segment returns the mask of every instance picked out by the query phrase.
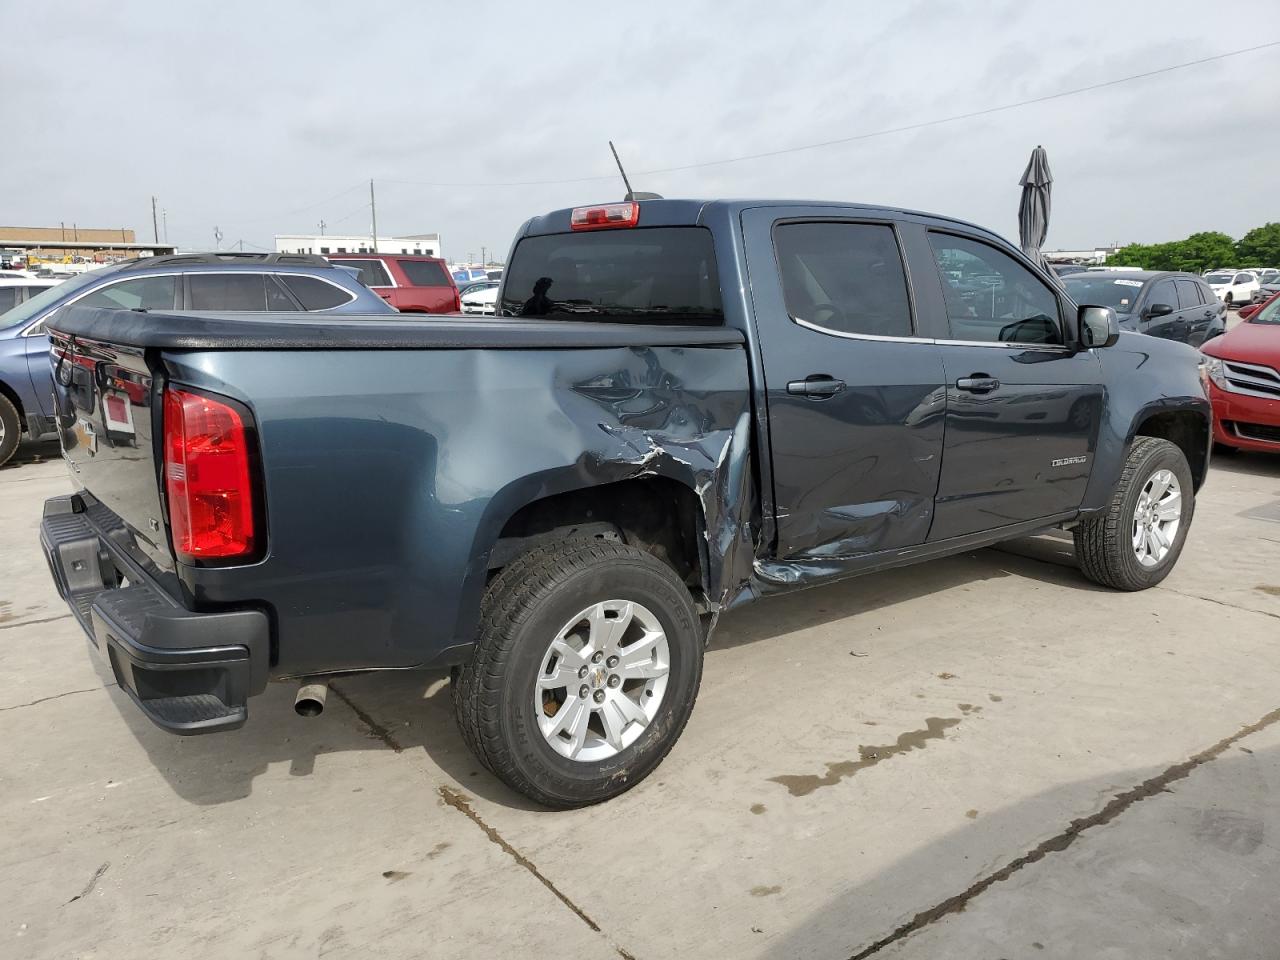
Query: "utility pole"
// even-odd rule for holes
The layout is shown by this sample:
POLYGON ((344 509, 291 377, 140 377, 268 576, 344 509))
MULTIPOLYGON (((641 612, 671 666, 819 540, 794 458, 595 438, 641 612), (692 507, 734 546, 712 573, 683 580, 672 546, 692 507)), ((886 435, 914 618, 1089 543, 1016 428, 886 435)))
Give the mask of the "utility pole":
POLYGON ((159 243, 159 231, 157 215, 157 201, 155 196, 151 196, 151 201, 153 221, 153 242, 157 244, 159 243))
POLYGON ((374 191, 374 180, 370 179, 371 212, 372 220, 373 248, 372 252, 377 253, 376 203, 374 191))
POLYGON ((327 226, 326 222, 322 219, 319 223, 320 236, 324 237, 326 226, 327 226))
POLYGON ((482 247, 481 267, 487 267, 488 262, 487 257, 487 249, 483 244, 482 247))
POLYGON ((164 242, 168 244, 167 225, 167 209, 162 208, 161 212, 162 224, 162 234, 164 238, 164 242))

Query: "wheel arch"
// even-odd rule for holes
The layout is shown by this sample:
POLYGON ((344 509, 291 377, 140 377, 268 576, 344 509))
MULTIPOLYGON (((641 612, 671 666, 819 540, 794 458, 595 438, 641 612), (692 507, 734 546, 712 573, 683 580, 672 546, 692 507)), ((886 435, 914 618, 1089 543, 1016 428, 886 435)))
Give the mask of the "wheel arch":
POLYGON ((1212 425, 1210 415, 1197 409, 1182 408, 1171 410, 1149 410, 1136 422, 1125 448, 1131 448, 1134 441, 1139 436, 1156 437, 1173 443, 1181 449, 1191 469, 1195 490, 1199 490, 1206 478, 1210 455, 1212 425))
POLYGON ((577 535, 621 540, 652 553, 673 569, 700 603, 707 595, 711 570, 707 546, 705 510, 691 479, 659 470, 598 481, 572 469, 516 480, 493 496, 477 529, 461 593, 455 636, 463 643, 473 636, 479 617, 480 598, 492 577, 521 553, 537 545, 577 535))

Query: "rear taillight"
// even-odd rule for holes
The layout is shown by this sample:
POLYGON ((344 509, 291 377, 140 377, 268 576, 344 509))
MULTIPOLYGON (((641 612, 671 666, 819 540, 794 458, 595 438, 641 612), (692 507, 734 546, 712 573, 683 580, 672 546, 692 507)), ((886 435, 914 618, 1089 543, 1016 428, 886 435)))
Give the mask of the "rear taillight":
POLYGON ((598 206, 573 208, 571 215, 571 229, 576 231, 615 228, 636 227, 639 218, 640 206, 639 202, 624 202, 598 206))
POLYGON ((163 435, 165 484, 174 551, 178 559, 185 562, 250 558, 256 552, 260 542, 255 526, 255 503, 250 432, 246 430, 247 413, 227 401, 170 387, 164 394, 163 435))

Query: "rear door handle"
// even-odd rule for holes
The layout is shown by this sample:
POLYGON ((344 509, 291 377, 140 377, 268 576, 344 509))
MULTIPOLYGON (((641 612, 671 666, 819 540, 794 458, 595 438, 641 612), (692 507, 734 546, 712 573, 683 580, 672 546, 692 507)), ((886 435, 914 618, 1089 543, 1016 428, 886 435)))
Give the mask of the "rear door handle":
POLYGON ((1000 384, 999 379, 985 375, 976 374, 969 377, 957 379, 956 385, 958 389, 976 393, 987 393, 999 388, 1000 384))
POLYGON ((828 398, 843 391, 846 387, 846 383, 842 380, 825 375, 813 374, 803 380, 790 381, 787 385, 787 394, 802 396, 817 399, 828 398))

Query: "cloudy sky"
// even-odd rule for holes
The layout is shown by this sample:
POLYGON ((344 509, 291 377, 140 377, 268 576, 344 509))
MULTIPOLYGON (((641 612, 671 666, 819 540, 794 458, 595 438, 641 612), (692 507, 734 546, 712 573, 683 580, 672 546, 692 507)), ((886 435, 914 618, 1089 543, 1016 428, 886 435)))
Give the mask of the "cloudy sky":
POLYGON ((270 247, 275 233, 369 230, 368 179, 377 183, 379 234, 441 232, 450 258, 506 249, 517 226, 532 213, 621 196, 606 141, 615 140, 637 188, 672 196, 758 196, 848 200, 908 206, 971 219, 1016 237, 1017 180, 1034 145, 1046 146, 1056 180, 1048 248, 1169 239, 1210 228, 1238 235, 1279 215, 1280 46, 1016 109, 778 156, 663 173, 642 173, 868 134, 1041 97, 1280 39, 1280 10, 1273 0, 1213 3, 1161 0, 1098 3, 730 2, 344 3, 29 3, 1 0, 4 44, 0 64, 6 134, 0 147, 0 224, 128 226, 149 240, 151 195, 166 209, 169 239, 185 248, 210 248, 218 225, 227 244, 270 247))

